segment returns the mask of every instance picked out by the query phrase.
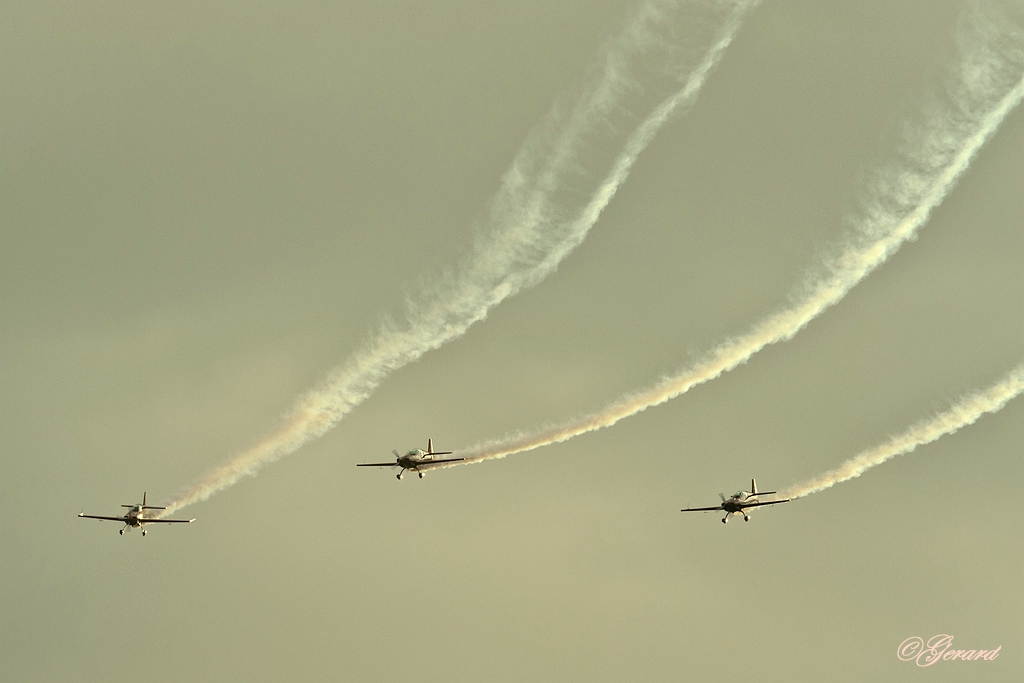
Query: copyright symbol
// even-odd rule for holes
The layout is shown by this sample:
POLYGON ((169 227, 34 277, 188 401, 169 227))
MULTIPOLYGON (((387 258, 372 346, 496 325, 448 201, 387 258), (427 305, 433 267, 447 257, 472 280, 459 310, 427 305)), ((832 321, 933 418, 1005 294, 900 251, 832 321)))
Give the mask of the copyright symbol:
POLYGON ((898 658, 903 661, 909 661, 915 659, 920 653, 924 646, 923 638, 918 637, 911 637, 902 642, 897 651, 898 658))

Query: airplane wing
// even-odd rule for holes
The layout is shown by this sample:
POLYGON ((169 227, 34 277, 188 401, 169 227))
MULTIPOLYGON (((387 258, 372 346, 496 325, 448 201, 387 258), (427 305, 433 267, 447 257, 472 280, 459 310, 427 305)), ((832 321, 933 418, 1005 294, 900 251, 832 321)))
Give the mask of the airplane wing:
POLYGON ((723 509, 721 505, 712 507, 690 508, 679 510, 683 512, 690 511, 710 511, 721 510, 723 509))
POLYGON ((791 502, 792 499, 786 499, 782 500, 770 501, 764 502, 760 502, 748 504, 742 504, 742 509, 759 506, 772 505, 780 503, 791 502))
POLYGON ((91 515, 87 515, 81 512, 77 517, 105 520, 124 522, 126 521, 125 517, 98 516, 91 515))
POLYGON ((161 523, 190 523, 196 520, 195 518, 191 519, 161 519, 140 519, 140 523, 144 524, 161 523))
POLYGON ((397 465, 397 462, 391 461, 393 462, 379 463, 357 463, 357 466, 365 466, 386 467, 384 466, 392 467, 397 465))
POLYGON ((416 464, 416 469, 421 471, 433 469, 442 464, 456 462, 466 461, 466 458, 453 458, 449 459, 424 459, 416 464))

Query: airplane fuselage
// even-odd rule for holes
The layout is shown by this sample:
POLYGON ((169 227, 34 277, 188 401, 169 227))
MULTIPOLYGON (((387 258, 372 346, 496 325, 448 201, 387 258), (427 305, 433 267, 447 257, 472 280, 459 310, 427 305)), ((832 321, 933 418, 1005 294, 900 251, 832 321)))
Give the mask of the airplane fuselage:
POLYGON ((404 469, 416 471, 417 466, 422 463, 419 459, 415 459, 411 456, 404 456, 398 460, 398 465, 404 469))
POLYGON ((722 509, 730 513, 739 513, 743 511, 744 507, 748 507, 752 503, 757 503, 757 498, 752 496, 742 498, 732 497, 723 502, 722 509))
POLYGON ((433 455, 419 450, 418 452, 414 451, 402 456, 397 460, 397 464, 402 468, 397 478, 401 480, 402 474, 406 470, 414 472, 422 479, 425 472, 433 462, 433 455))
POLYGON ((133 528, 141 528, 146 524, 158 521, 154 519, 145 518, 146 511, 138 508, 131 508, 123 518, 126 525, 133 528))
POLYGON ((423 453, 410 453, 399 458, 397 464, 402 468, 414 471, 418 471, 418 467, 422 465, 426 465, 431 463, 433 459, 430 455, 423 453))
POLYGON ((143 511, 137 506, 128 511, 124 518, 126 524, 132 527, 140 527, 143 522, 142 515, 143 511))

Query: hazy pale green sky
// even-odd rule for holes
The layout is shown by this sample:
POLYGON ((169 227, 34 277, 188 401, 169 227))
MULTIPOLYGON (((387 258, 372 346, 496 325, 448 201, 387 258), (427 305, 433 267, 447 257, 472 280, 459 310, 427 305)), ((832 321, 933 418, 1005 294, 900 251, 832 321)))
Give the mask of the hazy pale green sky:
MULTIPOLYGON (((1024 398, 950 437, 807 499, 758 512, 748 525, 678 512, 749 484, 773 490, 820 473, 996 379, 1024 358, 1024 111, 1013 112, 919 234, 848 296, 789 342, 768 348, 734 372, 614 427, 536 451, 396 482, 392 473, 353 467, 432 440, 443 451, 573 418, 655 381, 782 306, 823 252, 841 242, 866 176, 891 157, 902 128, 953 65, 961 2, 840 2, 765 0, 746 20, 692 109, 662 127, 585 241, 543 282, 500 305, 463 337, 399 370, 327 435, 184 513, 197 523, 117 536, 117 524, 75 518, 77 513, 116 514, 121 503, 166 499, 276 428, 295 400, 366 342, 383 314, 401 316, 405 295, 465 257, 506 170, 531 130, 580 89, 598 53, 634 17, 638 2, 319 3, 73 2, 6 3, 0 12, 0 397, 0 664, 10 680, 682 681, 751 674, 797 681, 1018 680, 1024 670, 1024 543, 1013 499, 1023 477, 1024 398), (951 633, 958 648, 1003 648, 995 662, 940 662, 919 675, 895 654, 904 638, 951 633)), ((643 117, 646 93, 623 99, 643 117)), ((672 27, 681 41, 698 29, 672 27)))

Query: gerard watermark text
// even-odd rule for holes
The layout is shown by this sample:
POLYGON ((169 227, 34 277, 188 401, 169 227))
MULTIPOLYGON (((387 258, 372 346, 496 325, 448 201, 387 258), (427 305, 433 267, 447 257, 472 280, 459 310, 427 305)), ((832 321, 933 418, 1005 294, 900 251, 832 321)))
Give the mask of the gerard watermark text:
POLYGON ((939 661, 972 661, 985 660, 990 661, 997 658, 1001 649, 1001 645, 991 650, 962 650, 952 648, 953 635, 941 634, 932 637, 925 643, 922 638, 916 636, 908 638, 902 642, 897 651, 898 658, 903 661, 913 661, 920 667, 930 666, 939 661))

